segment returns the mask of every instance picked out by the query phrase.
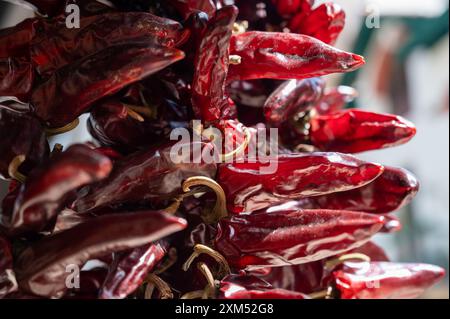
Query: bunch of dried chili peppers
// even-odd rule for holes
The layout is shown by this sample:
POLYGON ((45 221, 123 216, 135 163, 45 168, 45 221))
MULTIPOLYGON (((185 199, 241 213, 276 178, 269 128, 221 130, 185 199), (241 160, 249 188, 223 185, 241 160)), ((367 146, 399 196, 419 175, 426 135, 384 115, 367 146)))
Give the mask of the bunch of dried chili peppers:
POLYGON ((414 125, 401 117, 344 108, 358 94, 350 87, 327 87, 324 75, 352 71, 365 64, 363 57, 332 47, 345 25, 345 12, 333 2, 318 5, 312 0, 221 0, 111 1, 107 4, 91 0, 29 0, 37 15, 0 32, 0 178, 11 181, 9 192, 2 202, 0 221, 0 298, 134 298, 158 299, 181 298, 307 299, 314 298, 416 298, 443 277, 445 271, 432 265, 394 263, 370 240, 375 234, 399 231, 402 223, 391 213, 410 203, 419 189, 418 180, 407 170, 361 161, 351 154, 395 146, 408 142, 417 133, 414 125), (265 163, 248 151, 258 133, 269 128, 278 129, 279 146, 269 161, 277 166, 276 172, 264 172, 265 163), (89 113, 88 128, 96 143, 49 148, 48 137, 73 130, 83 113, 89 113), (170 139, 171 131, 182 128, 201 135, 200 140, 183 144, 189 151, 174 155, 175 142, 170 139), (212 128, 226 134, 234 143, 223 145, 221 162, 206 162, 204 155, 212 153, 215 135, 207 133, 212 128), (69 4, 77 4, 81 13, 80 28, 67 28, 65 8, 69 4), (72 268, 79 268, 79 285, 72 285, 68 277, 72 268), (201 120, 201 127, 194 128, 192 120, 201 120))

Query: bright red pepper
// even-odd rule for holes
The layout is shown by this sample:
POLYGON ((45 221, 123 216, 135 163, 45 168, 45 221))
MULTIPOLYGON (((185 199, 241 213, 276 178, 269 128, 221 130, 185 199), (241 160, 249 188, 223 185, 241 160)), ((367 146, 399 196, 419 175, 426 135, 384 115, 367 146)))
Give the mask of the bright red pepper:
POLYGON ((358 96, 358 92, 354 88, 346 86, 338 86, 340 87, 329 88, 325 89, 323 97, 319 100, 315 106, 315 110, 321 115, 332 114, 343 109, 346 104, 352 102, 358 96))
POLYGON ((358 55, 342 51, 328 45, 314 38, 305 35, 286 33, 261 32, 253 31, 232 36, 230 54, 241 56, 241 63, 230 66, 228 78, 229 82, 236 80, 244 80, 268 78, 275 79, 301 79, 325 75, 332 73, 351 72, 365 64, 364 58, 358 55))
POLYGON ((416 133, 416 129, 413 124, 399 116, 385 114, 381 114, 355 109, 342 111, 329 115, 323 115, 313 116, 310 122, 311 127, 310 134, 311 144, 323 151, 334 151, 348 153, 355 153, 391 147, 406 143, 412 139, 416 133))
POLYGON ((361 246, 380 230, 384 223, 384 217, 364 213, 341 211, 317 210, 299 210, 270 212, 270 210, 257 213, 237 215, 220 221, 215 245, 216 249, 223 254, 231 266, 235 268, 248 270, 267 267, 276 267, 307 263, 316 261, 343 253, 361 246))

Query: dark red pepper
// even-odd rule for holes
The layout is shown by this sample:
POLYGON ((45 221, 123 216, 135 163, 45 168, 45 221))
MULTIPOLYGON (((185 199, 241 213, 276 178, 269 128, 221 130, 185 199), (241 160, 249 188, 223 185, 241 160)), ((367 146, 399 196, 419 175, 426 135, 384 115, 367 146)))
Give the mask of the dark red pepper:
POLYGON ((34 82, 35 76, 34 69, 28 58, 0 58, 0 96, 10 96, 15 97, 24 102, 28 102, 29 101, 34 82))
POLYGON ((337 271, 333 274, 334 280, 334 286, 338 293, 340 299, 413 299, 419 297, 427 289, 435 284, 444 277, 445 271, 441 268, 436 266, 421 264, 404 264, 377 262, 364 263, 345 263, 341 270, 337 271))
POLYGON ((278 165, 275 173, 263 173, 270 163, 243 163, 225 164, 220 166, 217 180, 224 189, 227 196, 228 210, 233 213, 250 212, 265 208, 274 204, 312 196, 316 196, 345 191, 361 187, 373 181, 383 173, 383 167, 377 164, 369 163, 361 161, 352 156, 335 153, 314 153, 310 154, 292 154, 280 155, 272 164, 278 165))
POLYGON ((13 27, 8 28, 0 30, 0 58, 19 57, 25 57, 29 56, 30 43, 36 34, 36 31, 39 27, 42 22, 38 19, 27 19, 13 27))
POLYGON ((45 297, 61 297, 66 290, 66 278, 68 274, 65 269, 69 265, 75 265, 82 267, 88 260, 129 249, 136 248, 160 239, 185 228, 186 224, 185 220, 167 215, 161 212, 141 211, 141 212, 117 214, 98 217, 55 235, 44 238, 22 252, 18 258, 15 267, 20 289, 26 292, 45 297))
POLYGON ((35 90, 32 97, 32 102, 35 114, 50 127, 62 127, 70 123, 83 113, 88 111, 92 104, 102 98, 113 94, 130 84, 138 81, 154 73, 183 58, 184 54, 180 50, 165 48, 158 48, 128 43, 130 44, 113 46, 59 70, 51 76, 49 80, 35 90))
POLYGON ((231 65, 228 76, 228 81, 258 79, 264 78, 279 79, 301 79, 325 75, 332 73, 350 72, 360 67, 365 63, 364 58, 358 55, 342 51, 328 45, 314 38, 305 35, 285 33, 261 32, 254 31, 231 36, 231 43, 230 54, 241 56, 241 64, 231 65))
POLYGON ((177 9, 177 10, 183 17, 185 19, 192 13, 194 13, 198 11, 202 11, 206 13, 211 17, 213 16, 216 11, 216 6, 213 0, 168 0, 169 3, 177 9))
POLYGON ((10 242, 0 234, 0 299, 13 292, 17 290, 18 287, 13 268, 13 259, 10 242))
POLYGON ((0 134, 2 141, 0 145, 0 178, 5 179, 10 179, 16 176, 10 176, 9 169, 12 161, 19 156, 24 155, 26 161, 17 168, 20 173, 24 175, 28 174, 30 170, 39 165, 49 156, 49 147, 44 129, 37 119, 27 114, 11 111, 3 108, 0 103, 0 134))
POLYGON ((387 114, 381 114, 355 109, 337 112, 330 115, 323 115, 313 116, 310 122, 311 127, 310 134, 311 144, 323 151, 334 151, 348 153, 355 153, 391 147, 406 143, 412 139, 416 133, 416 129, 414 125, 401 117, 387 114))
POLYGON ((384 223, 384 217, 364 213, 341 211, 319 210, 299 210, 270 212, 270 210, 257 213, 237 215, 220 221, 217 237, 215 241, 215 247, 227 260, 232 267, 239 269, 252 269, 285 266, 312 262, 343 253, 361 246, 380 230, 384 223))
POLYGON ((45 229, 64 207, 68 194, 82 186, 98 181, 108 176, 112 168, 112 163, 107 157, 103 156, 86 146, 82 145, 73 145, 66 152, 55 155, 44 165, 39 167, 31 172, 25 183, 21 188, 12 212, 2 212, 1 224, 12 234, 16 235, 31 232, 39 232, 45 229))
POLYGON ((192 85, 192 104, 196 117, 208 123, 217 121, 223 119, 230 118, 230 102, 225 90, 225 85, 228 72, 230 55, 229 45, 232 32, 232 26, 236 20, 238 9, 233 6, 226 6, 216 12, 215 16, 209 21, 208 26, 198 49, 195 64, 196 68, 192 85))

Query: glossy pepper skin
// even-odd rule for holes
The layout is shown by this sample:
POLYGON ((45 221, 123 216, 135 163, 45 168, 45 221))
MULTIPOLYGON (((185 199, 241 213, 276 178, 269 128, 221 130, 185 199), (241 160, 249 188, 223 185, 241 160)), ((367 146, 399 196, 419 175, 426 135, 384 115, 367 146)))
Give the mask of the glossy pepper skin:
POLYGON ((109 272, 100 290, 100 299, 123 299, 131 294, 142 284, 146 277, 156 266, 166 254, 166 248, 162 245, 158 243, 150 244, 121 253, 116 254, 112 263, 109 268, 109 272))
POLYGON ((12 96, 17 98, 22 101, 26 102, 29 101, 35 78, 34 69, 28 58, 19 57, 19 58, 0 58, 0 96, 12 96))
POLYGON ((96 182, 107 177, 112 168, 112 164, 108 157, 103 156, 86 146, 82 145, 75 145, 70 147, 67 151, 53 156, 47 163, 31 172, 25 183, 21 188, 15 203, 14 208, 10 216, 3 212, 1 222, 9 231, 15 235, 31 232, 39 232, 44 230, 63 208, 66 200, 69 193, 85 185, 96 182))
POLYGON ((269 210, 251 214, 243 214, 220 220, 218 227, 218 234, 215 240, 215 246, 225 257, 232 267, 249 270, 267 267, 278 267, 312 262, 343 253, 361 246, 380 230, 384 223, 384 217, 364 213, 341 211, 319 210, 300 210, 271 212, 269 210))
POLYGON ((183 17, 185 19, 190 15, 195 12, 200 11, 204 12, 208 14, 208 16, 212 17, 216 11, 216 6, 213 0, 168 0, 169 3, 177 9, 177 10, 183 17))
POLYGON ((62 67, 114 45, 125 44, 131 42, 141 42, 158 47, 174 47, 183 37, 182 27, 180 23, 169 19, 142 12, 119 12, 115 13, 109 13, 80 19, 80 28, 69 29, 65 27, 65 21, 56 22, 46 26, 46 32, 34 38, 31 49, 31 57, 40 75, 49 76, 62 67))
POLYGON ((16 291, 18 287, 13 268, 13 258, 12 254, 11 245, 9 241, 0 234, 0 299, 1 299, 10 293, 16 291))
POLYGON ((49 147, 44 129, 40 122, 32 116, 27 114, 16 112, 3 108, 0 103, 0 134, 2 141, 0 145, 0 178, 5 179, 10 179, 13 177, 9 175, 8 169, 11 162, 14 158, 21 155, 25 155, 26 161, 19 167, 19 171, 23 174, 28 174, 30 170, 44 162, 49 155, 49 147))
POLYGON ((276 127, 280 127, 296 115, 309 109, 322 97, 325 86, 325 81, 320 78, 310 78, 312 79, 298 80, 292 80, 284 82, 280 87, 278 87, 266 101, 264 107, 266 122, 271 126, 276 127))
POLYGON ((311 119, 310 137, 312 145, 323 151, 334 151, 348 153, 357 153, 397 146, 408 142, 416 135, 416 129, 413 124, 399 116, 385 114, 381 114, 355 109, 337 112, 330 115, 316 116, 311 119))
POLYGON ((192 85, 192 104, 196 117, 208 123, 228 118, 230 111, 230 102, 225 90, 225 85, 228 72, 230 51, 229 49, 232 32, 232 26, 236 20, 238 9, 233 6, 226 6, 216 12, 215 16, 210 20, 199 47, 195 61, 196 68, 192 85))
POLYGON ((376 214, 386 214, 396 211, 409 204, 414 198, 419 190, 419 183, 416 177, 411 173, 405 169, 390 167, 385 167, 383 174, 371 183, 363 187, 352 190, 321 196, 307 198, 299 202, 300 207, 312 209, 327 209, 359 211, 376 214))
POLYGON ((229 300, 238 299, 243 299, 250 300, 255 299, 262 300, 269 299, 267 300, 281 299, 285 300, 304 299, 310 299, 307 295, 297 292, 280 289, 253 290, 250 290, 236 284, 230 283, 221 283, 220 290, 221 294, 218 299, 225 299, 229 300))
POLYGON ((109 177, 100 183, 91 187, 87 195, 79 198, 74 204, 75 210, 81 213, 89 211, 90 213, 103 208, 114 209, 129 205, 166 205, 177 196, 182 193, 181 185, 188 177, 199 176, 214 177, 216 173, 216 165, 203 162, 200 158, 195 158, 193 152, 196 147, 206 151, 208 147, 205 143, 181 144, 190 148, 191 153, 185 154, 188 158, 178 157, 175 163, 171 157, 171 152, 174 144, 170 143, 161 147, 139 152, 117 161, 112 172, 109 177), (193 157, 193 162, 186 161, 193 157))
POLYGON ((342 268, 333 274, 335 287, 341 299, 413 299, 419 297, 427 289, 435 284, 444 277, 445 271, 441 268, 436 266, 421 264, 401 264, 393 263, 373 262, 371 263, 345 263, 342 268))
POLYGON ((297 13, 301 12, 302 14, 306 14, 310 12, 312 7, 314 3, 314 0, 272 0, 272 1, 276 6, 278 13, 284 17, 289 17, 294 15, 297 13))
POLYGON ((342 51, 328 45, 312 37, 298 34, 265 32, 253 31, 231 36, 231 54, 241 56, 242 60, 240 64, 230 66, 228 81, 239 80, 244 80, 268 78, 275 79, 301 79, 320 76, 332 73, 350 72, 360 67, 365 63, 364 58, 358 55, 342 51))
POLYGON ((364 186, 373 181, 383 173, 383 167, 377 164, 363 162, 349 155, 334 153, 312 153, 310 154, 293 154, 279 155, 276 161, 278 168, 275 174, 263 173, 268 163, 242 163, 224 164, 220 166, 217 179, 219 183, 223 188, 227 197, 228 208, 231 213, 250 212, 283 202, 313 196, 318 196, 338 192, 346 191, 364 186))
POLYGON ((345 105, 355 100, 358 96, 358 92, 354 88, 346 86, 338 86, 340 87, 329 88, 325 89, 324 95, 322 97, 315 106, 315 110, 321 115, 332 114, 343 109, 345 105))
POLYGON ((167 215, 162 212, 142 211, 140 212, 116 214, 98 217, 55 235, 44 238, 31 246, 21 253, 17 260, 16 269, 20 290, 44 297, 59 297, 67 290, 65 282, 67 274, 66 265, 77 265, 81 268, 88 260, 129 249, 136 248, 160 239, 185 228, 186 224, 185 220, 167 215))
POLYGON ((126 86, 157 72, 184 57, 184 53, 176 49, 160 48, 138 44, 126 44, 113 46, 59 70, 50 77, 48 81, 38 87, 32 95, 33 112, 50 127, 62 127, 70 123, 83 113, 88 111, 92 104, 104 97, 114 94, 126 86))
POLYGON ((304 34, 318 39, 328 44, 334 44, 345 27, 346 15, 343 9, 337 4, 332 2, 328 2, 320 5, 308 13, 301 12, 290 21, 289 27, 292 32, 304 34))

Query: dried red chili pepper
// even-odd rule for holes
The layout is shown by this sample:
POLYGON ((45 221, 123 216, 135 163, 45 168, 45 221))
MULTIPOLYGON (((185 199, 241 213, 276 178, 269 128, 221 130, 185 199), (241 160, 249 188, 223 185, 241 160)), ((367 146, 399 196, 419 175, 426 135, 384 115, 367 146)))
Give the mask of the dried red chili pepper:
POLYGON ((33 40, 31 56, 39 73, 46 76, 50 75, 62 67, 114 45, 123 44, 131 42, 142 42, 151 45, 170 48, 182 41, 185 36, 180 23, 166 18, 162 18, 148 13, 130 12, 132 13, 110 13, 80 19, 80 28, 69 29, 65 27, 65 21, 55 22, 46 26, 46 32, 42 33, 33 40))
POLYGON ((275 3, 279 14, 285 17, 289 17, 296 14, 296 13, 300 12, 305 15, 309 13, 314 4, 315 0, 272 0, 273 3, 275 3))
POLYGON ((292 80, 284 82, 281 86, 277 88, 267 100, 264 106, 265 117, 268 124, 275 127, 279 127, 294 117, 299 113, 304 112, 311 108, 322 96, 325 85, 325 81, 319 78, 310 78, 312 79, 298 80, 292 80))
POLYGON ((117 254, 110 266, 108 275, 100 290, 100 294, 99 295, 101 299, 121 299, 125 298, 134 292, 144 281, 149 272, 157 265, 166 254, 166 248, 159 244, 150 244, 125 252, 117 254))
POLYGON ((241 163, 225 164, 220 166, 217 180, 224 189, 227 196, 228 210, 233 213, 250 212, 264 208, 284 201, 345 191, 361 187, 371 182, 381 175, 383 171, 383 167, 377 164, 363 162, 349 155, 333 153, 312 153, 314 154, 281 155, 276 159, 277 171, 273 174, 264 173, 264 169, 268 167, 269 163, 241 163))
POLYGON ((29 3, 36 7, 41 14, 47 15, 51 17, 58 15, 64 12, 65 12, 65 7, 68 1, 64 0, 27 0, 25 1, 29 3))
POLYGON ((29 101, 30 96, 35 77, 34 69, 33 67, 27 58, 0 58, 0 96, 10 96, 15 97, 22 101, 26 102, 29 101))
POLYGON ((342 111, 329 115, 323 115, 313 116, 310 122, 311 127, 310 134, 311 143, 316 147, 324 151, 334 151, 348 153, 355 153, 391 147, 406 143, 412 139, 416 133, 416 129, 414 125, 401 117, 387 114, 381 114, 355 109, 342 111))
POLYGON ((101 288, 106 277, 108 273, 107 269, 102 267, 98 267, 93 269, 81 271, 79 277, 80 284, 78 290, 77 288, 71 289, 64 295, 63 299, 90 300, 98 299, 98 293, 101 288))
POLYGON ((413 299, 419 297, 427 289, 435 284, 444 277, 445 271, 441 268, 436 266, 421 264, 403 264, 376 262, 370 263, 345 263, 341 270, 337 271, 333 274, 334 280, 334 286, 338 293, 340 299, 413 299))
POLYGON ((340 86, 338 87, 325 89, 324 95, 317 103, 315 106, 315 110, 321 115, 332 114, 343 109, 346 104, 352 102, 358 96, 358 92, 354 88, 346 86, 340 86))
POLYGON ((13 292, 17 290, 18 287, 13 268, 13 259, 10 242, 0 234, 0 299, 13 292))
POLYGON ((140 212, 116 214, 98 217, 55 235, 44 238, 22 252, 18 258, 15 267, 20 288, 24 291, 45 297, 61 297, 67 288, 65 283, 67 275, 66 270, 66 265, 74 265, 83 266, 88 260, 129 249, 136 248, 160 239, 185 228, 186 224, 185 220, 167 215, 161 212, 144 211, 140 212))
POLYGON ((134 44, 113 46, 59 70, 46 82, 37 88, 33 93, 32 100, 35 114, 50 127, 62 127, 73 121, 80 115, 89 110, 93 103, 106 96, 112 95, 124 87, 154 73, 183 58, 184 54, 180 50, 165 48, 158 48, 134 44))
POLYGON ((29 56, 30 42, 35 37, 36 31, 40 26, 42 20, 36 19, 27 19, 13 27, 8 28, 0 30, 0 58, 19 57, 24 57, 29 56))
POLYGON ((232 55, 237 55, 241 57, 241 63, 230 66, 228 77, 228 81, 258 79, 264 78, 279 79, 301 79, 319 76, 333 73, 350 72, 360 67, 365 63, 364 58, 358 55, 342 51, 332 47, 314 38, 304 35, 285 33, 261 32, 253 31, 232 36, 230 51, 232 55))
POLYGON ((197 52, 195 63, 196 68, 192 85, 192 105, 197 118, 201 119, 206 122, 213 122, 230 117, 230 102, 225 90, 225 84, 228 72, 230 55, 229 46, 230 38, 232 34, 232 26, 236 20, 238 9, 233 6, 226 6, 216 12, 215 16, 209 21, 208 26, 197 52))
POLYGON ((322 4, 307 14, 302 12, 292 19, 289 25, 290 30, 293 32, 308 35, 318 39, 328 44, 332 44, 336 42, 337 39, 343 30, 345 25, 346 15, 343 9, 337 4, 332 2, 328 2, 322 4))
POLYGON ((215 243, 216 249, 225 257, 232 267, 239 269, 252 269, 285 266, 312 262, 343 253, 361 246, 380 230, 384 223, 384 217, 363 213, 342 211, 314 210, 281 211, 273 212, 269 210, 257 213, 238 215, 230 218, 222 219, 219 224, 218 234, 215 243))
POLYGON ((31 232, 39 232, 45 229, 63 208, 68 194, 82 186, 98 181, 108 176, 112 168, 111 161, 106 157, 84 145, 73 145, 66 152, 55 155, 44 165, 32 171, 23 185, 17 198, 12 212, 3 212, 1 222, 4 227, 12 234, 16 235, 31 232))
POLYGON ((247 300, 256 299, 283 299, 287 300, 294 299, 310 299, 307 295, 300 293, 281 289, 277 289, 253 290, 247 289, 237 284, 225 282, 221 282, 219 299, 226 299, 230 300, 235 299, 249 299, 247 300))
POLYGON ((216 164, 206 164, 202 159, 197 157, 202 155, 202 151, 207 151, 208 145, 201 143, 186 143, 179 146, 191 150, 176 158, 171 157, 174 143, 162 147, 140 152, 116 161, 113 171, 107 179, 92 187, 87 195, 78 199, 74 205, 78 212, 94 211, 105 208, 114 209, 130 205, 160 205, 164 207, 177 196, 183 193, 181 188, 183 181, 192 176, 199 176, 214 177, 216 173, 216 164), (198 155, 194 153, 197 148, 201 151, 198 155))
POLYGON ((24 156, 25 161, 14 168, 21 174, 28 174, 30 170, 39 165, 49 156, 49 147, 43 127, 37 119, 27 114, 15 112, 5 109, 0 105, 0 135, 2 139, 0 146, 0 178, 7 179, 16 178, 16 176, 11 176, 11 163, 20 156, 24 156))
POLYGON ((169 0, 170 5, 174 6, 177 10, 183 17, 185 19, 187 19, 189 15, 198 11, 202 11, 206 13, 211 17, 213 16, 216 11, 216 6, 213 0, 169 0))
POLYGON ((327 195, 307 198, 301 201, 299 206, 311 209, 325 209, 344 210, 359 211, 377 214, 386 214, 396 211, 409 204, 419 191, 419 182, 413 174, 404 169, 391 167, 385 167, 383 174, 371 183, 363 187, 344 192, 335 193, 327 195))

